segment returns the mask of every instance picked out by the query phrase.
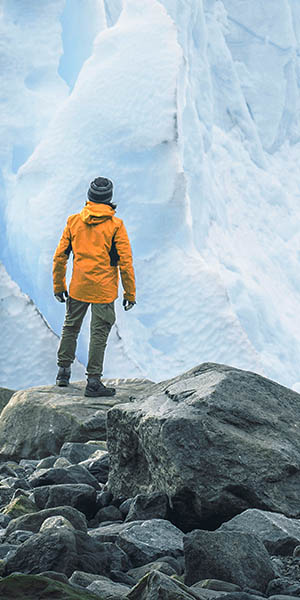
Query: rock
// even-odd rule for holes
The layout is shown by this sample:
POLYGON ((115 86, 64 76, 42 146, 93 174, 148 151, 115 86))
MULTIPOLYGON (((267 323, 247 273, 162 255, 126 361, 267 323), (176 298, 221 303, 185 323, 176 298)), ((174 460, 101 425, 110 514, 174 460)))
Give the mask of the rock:
POLYGON ((38 462, 36 469, 38 470, 43 469, 48 469, 53 467, 57 459, 57 456, 53 456, 55 455, 47 457, 46 457, 38 462))
POLYGON ((2 513, 0 513, 0 528, 6 528, 10 522, 11 521, 11 517, 2 513))
POLYGON ((9 504, 9 503, 12 499, 14 494, 14 490, 12 488, 6 487, 0 487, 0 509, 1 509, 9 504))
POLYGON ((83 484, 63 484, 61 485, 56 485, 40 487, 34 489, 34 497, 36 505, 40 509, 50 508, 64 505, 71 506, 82 512, 89 519, 95 515, 96 509, 96 490, 89 485, 83 484))
POLYGON ((17 545, 8 543, 1 543, 0 546, 0 560, 5 558, 8 554, 9 552, 13 552, 17 547, 17 545))
POLYGON ((100 544, 85 533, 63 527, 58 529, 51 529, 34 535, 17 548, 12 556, 7 557, 6 568, 6 574, 17 572, 35 574, 47 571, 53 571, 65 573, 69 578, 75 570, 84 571, 109 576, 110 572, 115 569, 127 571, 131 566, 129 559, 121 549, 111 544, 100 544))
POLYGON ((81 587, 85 588, 95 581, 96 581, 99 576, 99 575, 82 571, 74 571, 72 575, 69 579, 69 582, 74 585, 77 585, 81 587))
POLYGON ((104 507, 97 512, 95 517, 95 521, 99 523, 107 521, 119 521, 123 522, 123 518, 122 514, 119 509, 114 506, 106 506, 108 507, 104 507))
POLYGON ((53 571, 44 571, 46 572, 42 572, 40 575, 44 577, 47 577, 56 581, 59 581, 68 585, 69 584, 69 580, 65 574, 53 571))
POLYGON ((193 588, 202 589, 207 589, 225 592, 235 592, 242 591, 240 586, 229 582, 215 579, 204 579, 206 580, 199 581, 195 584, 193 584, 193 588))
POLYGON ((43 532, 50 529, 58 529, 62 527, 65 527, 71 530, 75 530, 73 526, 69 520, 62 516, 51 516, 53 517, 48 517, 42 524, 39 531, 42 533, 43 532))
MULTIPOLYGON (((202 597, 207 599, 208 600, 212 600, 217 598, 221 598, 225 596, 227 597, 228 591, 215 590, 203 587, 201 582, 197 582, 190 587, 191 590, 198 594, 202 597)), ((224 582, 225 584, 228 582, 224 582)), ((239 588, 240 589, 238 585, 237 588, 239 588)))
POLYGON ((256 536, 233 531, 227 532, 196 530, 184 536, 184 550, 186 570, 185 575, 185 584, 191 585, 203 579, 219 579, 239 585, 241 588, 252 587, 264 592, 270 580, 274 578, 274 572, 270 558, 263 544, 256 536))
POLYGON ((55 468, 64 468, 64 469, 71 466, 72 464, 67 458, 59 456, 56 460, 53 466, 55 468))
POLYGON ((23 529, 31 531, 35 533, 39 532, 41 526, 44 521, 50 517, 61 516, 68 520, 76 530, 87 532, 87 524, 85 516, 79 511, 72 507, 66 506, 57 507, 41 510, 35 513, 22 516, 11 521, 8 525, 6 531, 6 536, 9 536, 13 532, 19 529, 23 529))
POLYGON ((99 596, 103 600, 121 600, 125 598, 130 588, 119 583, 116 583, 107 578, 98 576, 100 577, 86 588, 99 596))
POLYGON ((89 458, 96 452, 100 450, 104 452, 99 444, 95 443, 87 443, 69 442, 65 442, 61 448, 60 452, 60 456, 66 458, 73 464, 77 464, 89 458))
POLYGON ((267 588, 266 592, 268 596, 283 594, 291 596, 292 595, 300 597, 300 581, 293 581, 285 577, 280 577, 282 578, 277 578, 270 581, 267 588))
POLYGON ((162 573, 157 571, 153 571, 147 575, 128 593, 126 598, 129 600, 195 600, 204 600, 204 597, 198 594, 180 582, 173 579, 162 573))
POLYGON ((11 519, 15 519, 21 516, 25 515, 29 513, 33 513, 37 511, 37 507, 35 503, 26 496, 21 495, 21 496, 11 500, 9 504, 2 510, 3 514, 8 515, 11 519))
POLYGON ((117 542, 118 546, 123 549, 130 558, 134 567, 137 567, 153 561, 167 554, 176 557, 183 554, 183 533, 168 521, 157 519, 146 521, 139 521, 117 525, 110 525, 101 527, 95 530, 91 530, 90 535, 99 541, 108 541, 117 542))
MULTIPOLYGON (((107 410, 117 403, 129 400, 132 395, 138 395, 146 390, 150 390, 153 384, 147 380, 129 379, 116 381, 117 393, 113 398, 106 397, 94 399, 87 398, 83 395, 85 382, 81 382, 69 385, 66 389, 55 386, 43 386, 15 392, 1 414, 0 427, 0 458, 5 459, 12 458, 16 460, 24 458, 43 458, 50 455, 58 455, 64 443, 75 441, 81 443, 106 439, 106 416, 107 410)), ((108 384, 114 385, 113 379, 108 384)))
POLYGON ((102 452, 100 457, 96 458, 89 459, 87 466, 88 470, 92 473, 99 483, 103 483, 103 484, 107 483, 109 471, 109 456, 108 452, 102 452))
POLYGON ((251 533, 257 535, 265 545, 270 554, 279 555, 288 555, 292 554, 294 549, 300 542, 300 520, 296 519, 288 518, 281 514, 267 511, 263 511, 256 509, 248 509, 222 525, 217 531, 240 531, 246 533, 251 533))
POLYGON ((191 508, 194 514, 194 522, 203 527, 210 520, 215 525, 249 508, 276 511, 290 517, 300 517, 299 491, 300 487, 300 409, 299 394, 261 376, 224 365, 205 363, 182 375, 156 385, 140 399, 133 403, 115 405, 107 414, 107 440, 110 458, 109 486, 115 497, 124 496, 129 497, 158 490, 167 494, 173 502, 180 494, 184 501, 180 506, 190 504, 186 514, 177 514, 176 509, 171 520, 187 530, 194 524, 185 521, 191 518, 191 508))
POLYGON ((167 554, 171 556, 179 556, 183 554, 183 536, 182 532, 169 522, 162 519, 153 519, 148 521, 134 521, 124 525, 124 529, 119 533, 117 540, 118 546, 124 550, 131 560, 134 567, 138 567, 145 564, 153 561, 167 554))
POLYGON ((55 600, 100 600, 98 596, 87 590, 77 590, 70 585, 57 581, 52 578, 34 575, 14 574, 0 580, 0 594, 1 600, 14 600, 35 599, 39 598, 55 600))
POLYGON ((2 484, 7 486, 14 490, 20 489, 23 490, 30 490, 31 488, 30 484, 29 483, 25 478, 9 477, 7 478, 2 480, 2 484))
POLYGON ((129 511, 126 517, 125 521, 128 522, 139 520, 156 519, 167 519, 168 503, 168 499, 165 493, 156 492, 148 495, 143 494, 137 495, 132 501, 130 505, 129 511))
POLYGON ((8 536, 6 536, 6 542, 13 545, 19 545, 23 543, 30 537, 34 534, 32 532, 28 530, 16 530, 13 532, 8 536))
POLYGON ((2 412, 4 408, 8 403, 10 399, 13 395, 16 392, 7 388, 2 388, 1 386, 0 391, 0 413, 2 412))
POLYGON ((155 570, 170 576, 177 574, 177 571, 169 564, 160 560, 157 560, 142 566, 134 568, 129 570, 127 574, 134 578, 136 584, 146 575, 151 572, 155 570))
POLYGON ((37 472, 30 476, 29 480, 32 487, 39 487, 49 485, 72 484, 84 483, 93 487, 98 491, 100 488, 97 479, 84 467, 80 465, 72 465, 66 468, 60 468, 56 467, 44 470, 42 473, 37 472))

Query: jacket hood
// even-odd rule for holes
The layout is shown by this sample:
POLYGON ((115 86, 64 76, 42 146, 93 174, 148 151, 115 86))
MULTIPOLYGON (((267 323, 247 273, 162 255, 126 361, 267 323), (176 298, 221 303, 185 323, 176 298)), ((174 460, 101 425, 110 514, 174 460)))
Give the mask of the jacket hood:
POLYGON ((110 206, 106 204, 96 203, 89 201, 88 200, 86 204, 79 215, 84 223, 93 225, 106 220, 113 217, 116 211, 110 206))

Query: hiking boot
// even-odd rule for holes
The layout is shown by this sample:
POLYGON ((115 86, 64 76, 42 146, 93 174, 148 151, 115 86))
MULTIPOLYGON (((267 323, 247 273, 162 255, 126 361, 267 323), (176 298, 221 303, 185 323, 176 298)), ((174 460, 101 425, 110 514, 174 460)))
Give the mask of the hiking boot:
POLYGON ((105 387, 105 385, 101 382, 100 377, 95 376, 93 377, 88 377, 87 384, 85 390, 84 395, 90 397, 111 396, 115 395, 116 391, 115 388, 111 388, 105 387))
POLYGON ((59 368, 56 379, 56 384, 60 387, 67 387, 69 384, 70 377, 71 373, 71 368, 69 367, 59 367, 59 368))

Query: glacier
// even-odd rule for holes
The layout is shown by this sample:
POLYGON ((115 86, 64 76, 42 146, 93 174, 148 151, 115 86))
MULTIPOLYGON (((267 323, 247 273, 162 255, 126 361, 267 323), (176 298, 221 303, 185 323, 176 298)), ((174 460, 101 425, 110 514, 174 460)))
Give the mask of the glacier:
MULTIPOLYGON (((0 152, 1 260, 7 272, 2 283, 4 297, 12 294, 10 276, 43 317, 28 331, 26 313, 14 320, 1 310, 8 351, 3 353, 0 368, 0 385, 16 388, 50 382, 55 378, 55 352, 63 318, 63 308, 53 298, 51 275, 52 257, 68 215, 82 210, 89 182, 99 174, 114 180, 117 215, 124 220, 132 244, 137 281, 137 306, 126 314, 117 301, 117 322, 110 336, 105 362, 105 377, 147 377, 157 380, 170 377, 203 361, 221 362, 260 373, 299 391, 300 329, 299 221, 300 89, 300 9, 297 0, 278 0, 276 4, 259 0, 201 0, 44 0, 43 4, 33 1, 29 12, 16 0, 9 0, 0 9, 1 44, 4 68, 1 72, 1 138, 5 141, 0 152), (22 368, 22 353, 9 343, 10 334, 17 339, 14 328, 23 333, 20 339, 52 337, 37 363, 32 357, 32 369, 22 368), (21 369, 14 373, 14 352, 21 369)), ((81 363, 87 362, 88 321, 80 334, 77 357, 81 363)), ((78 362, 72 375, 82 376, 84 369, 78 362)), ((30 360, 30 344, 26 346, 26 366, 30 360)))

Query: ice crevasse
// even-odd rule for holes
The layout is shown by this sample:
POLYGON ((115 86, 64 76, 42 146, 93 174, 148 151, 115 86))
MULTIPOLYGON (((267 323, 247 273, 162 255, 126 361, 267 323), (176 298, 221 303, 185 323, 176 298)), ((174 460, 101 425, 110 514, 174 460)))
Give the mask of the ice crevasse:
MULTIPOLYGON (((53 88, 59 83, 62 93, 55 107, 47 113, 47 125, 39 130, 33 150, 13 173, 8 161, 3 173, 3 220, 7 245, 2 259, 12 277, 33 300, 56 334, 61 330, 62 311, 53 298, 51 279, 52 256, 68 215, 82 209, 89 181, 101 173, 114 180, 118 216, 124 219, 132 243, 137 280, 137 306, 126 315, 117 302, 118 322, 110 337, 105 366, 105 376, 147 376, 156 380, 173 375, 203 361, 223 362, 262 373, 290 386, 297 385, 300 350, 299 212, 297 202, 300 178, 297 172, 299 149, 298 39, 296 2, 280 0, 278 14, 260 0, 254 0, 249 11, 245 0, 170 1, 137 0, 86 3, 90 10, 97 10, 98 32, 90 32, 89 44, 82 45, 82 55, 77 64, 68 60, 68 27, 77 27, 63 16, 73 0, 55 3, 58 13, 52 16, 52 27, 62 27, 64 44, 57 45, 53 88)), ((85 363, 88 339, 87 323, 78 344, 78 358, 85 363)))

